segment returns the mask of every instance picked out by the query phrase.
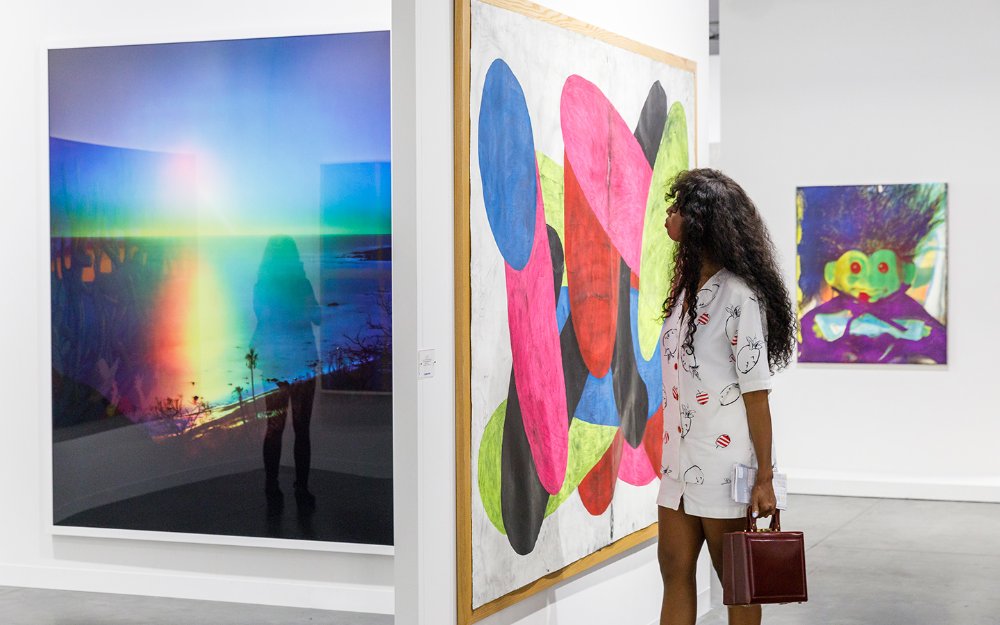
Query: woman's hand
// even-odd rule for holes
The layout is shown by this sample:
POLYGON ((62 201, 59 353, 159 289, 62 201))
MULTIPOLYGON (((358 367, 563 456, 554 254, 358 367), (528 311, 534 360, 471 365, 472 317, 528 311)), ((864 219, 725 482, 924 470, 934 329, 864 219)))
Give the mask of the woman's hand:
POLYGON ((746 407, 749 431, 759 469, 751 492, 750 503, 754 518, 770 516, 776 510, 776 499, 772 485, 773 467, 771 456, 772 434, 771 422, 767 391, 761 390, 742 394, 742 398, 746 407))
POLYGON ((776 509, 776 497, 774 493, 772 479, 772 474, 758 475, 751 492, 751 507, 754 518, 767 517, 773 514, 776 509))

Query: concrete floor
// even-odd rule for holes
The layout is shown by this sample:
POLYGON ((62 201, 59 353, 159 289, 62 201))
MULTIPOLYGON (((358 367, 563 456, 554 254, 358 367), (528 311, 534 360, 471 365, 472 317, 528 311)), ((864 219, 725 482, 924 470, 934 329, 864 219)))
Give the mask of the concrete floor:
MULTIPOLYGON (((802 496, 790 496, 788 512, 782 515, 782 528, 805 532, 809 598, 806 604, 765 606, 762 622, 767 625, 1000 625, 1000 504, 961 503, 861 498, 802 496)), ((720 605, 698 621, 698 625, 726 625, 726 607, 720 605)))
MULTIPOLYGON (((810 602, 806 604, 764 607, 764 625, 1000 625, 1000 504, 984 504, 805 496, 790 496, 790 510, 782 516, 783 528, 805 531, 810 602)), ((26 589, 0 588, 0 625, 10 625, 391 625, 393 617, 195 601, 26 589)), ((726 625, 726 607, 718 607, 698 621, 698 625, 726 625)))
POLYGON ((91 593, 12 588, 0 588, 0 622, 4 625, 308 625, 393 625, 393 616, 282 608, 216 602, 183 600, 91 593))

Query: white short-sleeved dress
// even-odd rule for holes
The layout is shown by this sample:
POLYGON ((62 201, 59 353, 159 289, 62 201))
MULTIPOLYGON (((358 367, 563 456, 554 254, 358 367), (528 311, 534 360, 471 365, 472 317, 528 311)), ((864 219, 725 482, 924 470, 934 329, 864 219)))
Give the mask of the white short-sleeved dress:
POLYGON ((660 506, 678 509, 682 496, 686 514, 711 518, 736 518, 745 516, 746 506, 731 499, 731 472, 735 462, 757 467, 742 393, 771 389, 772 383, 767 353, 764 315, 753 292, 741 278, 724 269, 704 284, 697 297, 697 327, 691 352, 682 347, 687 331, 686 318, 682 320, 680 303, 666 321, 660 338, 664 399, 664 419, 662 477, 657 501, 660 506))

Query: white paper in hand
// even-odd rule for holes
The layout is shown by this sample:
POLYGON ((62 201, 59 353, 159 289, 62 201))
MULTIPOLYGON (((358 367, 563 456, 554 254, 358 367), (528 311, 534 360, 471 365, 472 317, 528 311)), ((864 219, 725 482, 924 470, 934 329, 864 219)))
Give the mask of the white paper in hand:
MULTIPOLYGON (((737 503, 749 505, 752 487, 756 477, 756 468, 741 464, 734 464, 731 477, 732 498, 737 503)), ((777 509, 782 510, 787 510, 787 475, 774 471, 772 483, 777 503, 777 509)))

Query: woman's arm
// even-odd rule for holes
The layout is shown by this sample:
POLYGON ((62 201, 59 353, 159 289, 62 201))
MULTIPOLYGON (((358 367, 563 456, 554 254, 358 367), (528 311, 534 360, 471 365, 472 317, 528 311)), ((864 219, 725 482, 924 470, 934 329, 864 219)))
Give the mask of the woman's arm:
POLYGON ((751 505, 754 517, 772 515, 776 508, 776 499, 772 485, 773 474, 771 453, 772 447, 772 429, 767 390, 744 393, 743 398, 746 409, 749 430, 756 455, 758 467, 755 483, 751 492, 751 505))

